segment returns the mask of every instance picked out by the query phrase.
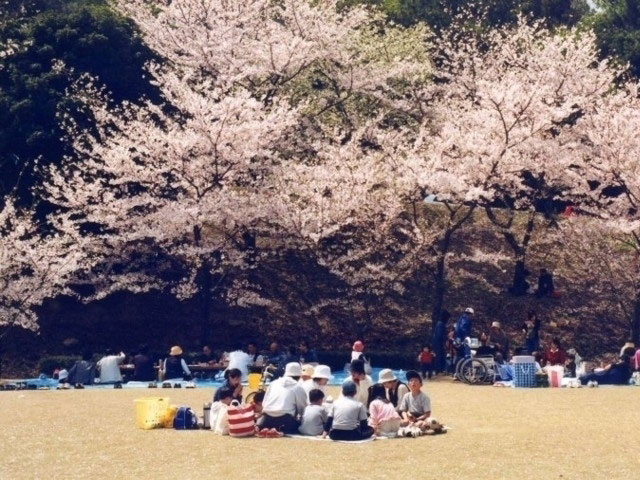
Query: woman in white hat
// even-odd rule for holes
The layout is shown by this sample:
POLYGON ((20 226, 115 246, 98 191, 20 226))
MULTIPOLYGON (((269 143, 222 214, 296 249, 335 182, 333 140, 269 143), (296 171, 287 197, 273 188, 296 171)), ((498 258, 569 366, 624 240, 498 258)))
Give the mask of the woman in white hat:
POLYGON ((408 386, 406 384, 399 381, 391 369, 384 369, 380 371, 378 378, 378 383, 384 386, 386 393, 386 397, 393 406, 398 409, 399 404, 405 394, 409 392, 408 386))
POLYGON ((303 387, 308 396, 310 391, 314 389, 318 389, 322 391, 326 394, 325 389, 328 382, 332 378, 330 366, 325 365, 317 365, 313 370, 312 377, 302 383, 303 387))
POLYGON ((174 346, 170 348, 169 357, 164 360, 163 367, 163 375, 165 379, 181 379, 183 378, 188 379, 191 377, 191 373, 183 357, 182 356, 183 352, 180 346, 174 346))

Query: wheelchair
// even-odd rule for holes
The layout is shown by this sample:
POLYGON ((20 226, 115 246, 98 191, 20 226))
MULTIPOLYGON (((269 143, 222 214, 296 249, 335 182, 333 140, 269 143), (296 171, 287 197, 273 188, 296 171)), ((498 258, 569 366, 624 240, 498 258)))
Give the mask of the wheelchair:
POLYGON ((492 384, 500 378, 498 367, 494 355, 478 356, 475 353, 475 349, 479 348, 480 344, 478 339, 467 337, 462 344, 458 344, 458 352, 466 349, 468 353, 461 358, 456 364, 455 377, 464 383, 469 385, 492 384))

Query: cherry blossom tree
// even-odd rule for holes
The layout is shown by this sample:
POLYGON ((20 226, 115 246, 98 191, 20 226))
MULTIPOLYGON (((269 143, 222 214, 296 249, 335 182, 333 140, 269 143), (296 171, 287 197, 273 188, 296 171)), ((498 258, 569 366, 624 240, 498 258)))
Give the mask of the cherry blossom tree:
POLYGON ((511 237, 510 220, 517 210, 533 211, 542 191, 547 201, 586 197, 591 188, 588 175, 590 158, 583 154, 585 146, 575 122, 576 118, 596 111, 620 71, 598 58, 593 33, 569 30, 560 35, 545 30, 537 23, 529 24, 522 20, 514 28, 495 29, 487 37, 480 39, 454 31, 437 46, 442 67, 438 71, 440 88, 435 93, 430 85, 413 103, 413 114, 421 120, 416 131, 410 133, 403 156, 406 163, 404 170, 423 191, 433 195, 448 212, 449 220, 433 246, 437 261, 433 318, 439 317, 445 285, 445 260, 454 234, 479 206, 484 208, 511 241, 517 266, 523 272, 527 244, 535 221, 532 213, 522 241, 511 237), (497 205, 510 210, 504 219, 494 210, 497 205), (421 98, 428 99, 429 104, 422 107, 421 98))
POLYGON ((60 208, 56 226, 65 232, 82 232, 94 238, 96 262, 108 267, 116 258, 119 266, 131 266, 123 252, 143 252, 142 265, 156 255, 169 271, 174 263, 181 266, 171 280, 158 279, 157 268, 111 275, 101 268, 92 270, 101 296, 122 288, 142 290, 169 283, 175 294, 184 299, 200 292, 203 304, 203 325, 208 325, 210 296, 229 270, 251 268, 252 229, 269 222, 270 206, 279 174, 302 163, 322 164, 336 144, 348 145, 367 110, 383 108, 383 98, 396 90, 397 83, 411 83, 423 80, 424 67, 416 61, 425 53, 421 41, 424 28, 409 29, 413 42, 391 27, 380 33, 381 18, 362 7, 340 11, 336 1, 313 2, 256 0, 235 3, 223 0, 168 2, 154 9, 143 0, 117 3, 116 7, 136 21, 149 45, 165 60, 162 64, 151 63, 147 69, 165 98, 165 105, 148 103, 111 109, 108 93, 95 88, 90 80, 78 91, 96 120, 96 131, 86 131, 67 118, 69 134, 81 163, 69 161, 61 168, 51 168, 46 198, 60 208))

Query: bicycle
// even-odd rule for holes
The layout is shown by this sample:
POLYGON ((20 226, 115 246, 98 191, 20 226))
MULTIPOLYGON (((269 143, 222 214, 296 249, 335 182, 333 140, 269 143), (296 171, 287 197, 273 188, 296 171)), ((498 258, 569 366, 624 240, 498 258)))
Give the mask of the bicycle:
POLYGON ((245 398, 245 404, 251 403, 255 396, 259 392, 266 392, 267 387, 267 383, 274 377, 275 371, 277 371, 277 367, 273 364, 269 364, 262 368, 260 382, 258 386, 257 390, 249 393, 245 398))

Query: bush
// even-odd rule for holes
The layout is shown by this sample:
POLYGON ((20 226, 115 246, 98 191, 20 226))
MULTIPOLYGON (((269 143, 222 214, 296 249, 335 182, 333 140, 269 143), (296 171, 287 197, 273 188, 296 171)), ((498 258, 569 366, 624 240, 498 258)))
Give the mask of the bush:
POLYGON ((60 355, 58 356, 44 356, 40 359, 39 364, 39 372, 51 376, 56 368, 61 369, 61 368, 70 369, 74 364, 81 357, 64 355, 60 355))

